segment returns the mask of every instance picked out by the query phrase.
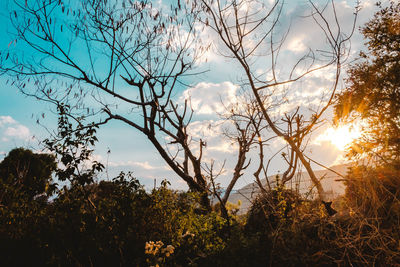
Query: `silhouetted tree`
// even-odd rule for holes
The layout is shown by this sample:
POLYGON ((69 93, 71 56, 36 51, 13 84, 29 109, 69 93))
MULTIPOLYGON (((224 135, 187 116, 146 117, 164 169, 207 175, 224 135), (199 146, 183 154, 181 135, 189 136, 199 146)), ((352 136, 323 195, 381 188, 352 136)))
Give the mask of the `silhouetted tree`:
POLYGON ((346 195, 350 205, 355 209, 367 217, 383 219, 387 222, 395 223, 397 228, 400 215, 400 192, 399 188, 400 166, 400 3, 391 0, 386 6, 379 4, 380 9, 369 22, 362 27, 361 31, 366 39, 367 50, 360 53, 359 61, 350 67, 348 72, 347 87, 338 96, 335 111, 338 122, 347 123, 355 121, 361 122, 362 136, 354 141, 348 149, 348 158, 357 160, 347 177, 346 195))
POLYGON ((337 120, 347 123, 356 120, 362 121, 362 137, 355 141, 350 149, 350 156, 367 156, 371 159, 386 164, 396 164, 399 168, 400 158, 400 4, 392 0, 387 8, 379 5, 381 9, 374 16, 361 30, 366 39, 367 51, 360 52, 359 62, 351 66, 348 72, 347 86, 338 97, 335 108, 337 120))
MULTIPOLYGON (((299 165, 304 167, 309 175, 316 189, 321 200, 326 201, 326 194, 319 180, 312 169, 309 158, 305 150, 310 136, 314 129, 321 123, 323 114, 331 107, 341 79, 342 66, 349 54, 349 43, 354 31, 359 6, 355 6, 354 21, 346 33, 338 17, 334 1, 328 1, 321 6, 312 0, 308 1, 310 8, 309 16, 314 22, 326 44, 322 48, 316 49, 310 48, 292 64, 280 58, 290 28, 279 33, 278 28, 282 18, 285 2, 279 0, 266 2, 260 1, 201 0, 197 2, 204 11, 204 15, 200 17, 203 23, 213 29, 222 46, 221 53, 225 56, 238 64, 241 75, 242 86, 250 93, 254 107, 254 114, 249 119, 258 138, 259 156, 259 168, 254 174, 258 182, 262 174, 267 179, 268 163, 265 159, 264 147, 271 136, 281 138, 286 144, 287 152, 281 154, 287 165, 287 169, 283 174, 283 184, 293 178, 299 165), (298 90, 295 83, 307 80, 314 72, 330 69, 333 76, 332 82, 326 87, 324 93, 319 96, 319 105, 315 108, 307 108, 302 104, 292 103, 287 97, 294 90, 298 90), (270 108, 278 103, 289 103, 294 106, 287 111, 279 112, 279 106, 270 108), (263 70, 260 75, 259 69, 263 70)), ((233 116, 244 117, 240 112, 233 111, 233 116)))
MULTIPOLYGON (((211 192, 208 176, 204 171, 203 159, 205 142, 191 136, 188 132, 188 126, 192 119, 193 111, 187 101, 178 105, 175 101, 176 92, 186 86, 187 76, 197 74, 191 70, 195 67, 196 60, 209 48, 195 33, 201 29, 195 27, 199 11, 183 2, 173 3, 170 10, 158 6, 151 1, 126 1, 88 0, 71 2, 55 0, 45 0, 29 1, 15 0, 16 9, 10 18, 14 26, 15 43, 24 47, 24 53, 20 53, 21 49, 5 51, 2 55, 1 69, 15 78, 13 83, 24 93, 60 106, 69 106, 68 114, 78 120, 83 117, 89 118, 99 125, 112 120, 120 121, 145 135, 166 163, 178 176, 184 180, 192 191, 201 192, 203 196, 201 201, 206 210, 210 210, 209 196, 211 192)), ((243 168, 245 164, 239 163, 237 168, 243 168)))
POLYGON ((48 154, 34 153, 30 150, 22 148, 18 148, 11 150, 0 164, 0 202, 6 204, 13 200, 13 198, 23 197, 29 201, 40 195, 47 197, 52 195, 55 190, 55 186, 52 182, 52 175, 56 168, 55 156, 48 154), (15 194, 22 194, 20 195, 13 195, 15 194))
POLYGON ((348 53, 348 44, 353 28, 351 24, 348 35, 342 31, 333 1, 330 6, 333 26, 328 21, 325 7, 319 7, 310 1, 310 18, 314 19, 326 41, 327 45, 321 50, 308 51, 290 67, 284 66, 287 76, 280 76, 278 70, 279 52, 283 46, 285 35, 275 39, 283 8, 283 1, 277 0, 265 5, 262 1, 210 1, 206 0, 180 1, 172 4, 169 10, 156 5, 151 1, 120 1, 102 0, 70 2, 55 0, 43 0, 30 1, 14 0, 18 8, 11 13, 17 51, 8 50, 2 53, 1 70, 15 78, 13 82, 24 93, 60 106, 69 105, 69 115, 78 119, 84 117, 92 119, 98 125, 114 120, 122 122, 145 135, 172 170, 185 181, 191 190, 202 193, 202 206, 210 212, 209 193, 217 194, 221 203, 226 203, 232 189, 249 164, 246 154, 258 136, 261 162, 255 176, 258 180, 262 170, 267 174, 263 149, 272 134, 286 141, 288 153, 282 154, 288 166, 284 174, 284 181, 291 180, 300 162, 306 168, 321 198, 325 199, 325 193, 304 151, 308 138, 326 110, 331 104, 340 80, 341 67, 348 53), (243 74, 243 87, 249 89, 257 106, 256 111, 258 117, 242 124, 233 124, 237 131, 238 157, 228 189, 224 196, 220 196, 214 181, 221 171, 215 171, 214 164, 206 166, 204 156, 207 143, 190 135, 188 128, 194 112, 187 101, 178 105, 174 97, 182 86, 186 86, 187 76, 193 75, 197 60, 209 47, 198 33, 206 27, 213 29, 228 52, 227 56, 239 63, 243 74), (276 91, 305 79, 313 72, 329 67, 333 68, 334 80, 315 111, 301 113, 299 108, 274 117, 268 107, 273 103, 285 103, 284 96, 276 91), (253 60, 264 58, 267 56, 268 75, 258 75, 253 60))

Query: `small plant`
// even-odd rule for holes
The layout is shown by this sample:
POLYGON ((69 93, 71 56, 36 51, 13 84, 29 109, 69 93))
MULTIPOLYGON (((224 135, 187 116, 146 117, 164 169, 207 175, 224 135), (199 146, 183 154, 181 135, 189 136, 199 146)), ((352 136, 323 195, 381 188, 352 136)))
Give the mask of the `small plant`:
POLYGON ((175 248, 171 245, 168 245, 164 248, 163 249, 164 243, 161 241, 150 241, 145 243, 145 254, 148 255, 146 261, 149 265, 151 267, 159 267, 164 265, 166 261, 167 258, 171 256, 174 252, 175 248))

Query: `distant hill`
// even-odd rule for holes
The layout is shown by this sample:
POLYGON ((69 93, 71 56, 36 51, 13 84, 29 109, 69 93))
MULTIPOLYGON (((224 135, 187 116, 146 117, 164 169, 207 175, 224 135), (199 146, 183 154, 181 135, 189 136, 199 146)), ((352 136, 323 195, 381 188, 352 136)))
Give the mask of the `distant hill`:
MULTIPOLYGON (((343 182, 343 178, 339 174, 345 176, 350 165, 351 164, 343 164, 341 165, 337 165, 330 167, 331 170, 324 169, 315 171, 315 175, 320 179, 324 189, 327 193, 329 199, 333 199, 345 193, 345 186, 343 182)), ((237 203, 239 199, 242 203, 240 208, 239 213, 243 213, 247 212, 251 205, 251 201, 254 200, 257 195, 261 193, 260 189, 256 182, 253 182, 237 190, 231 194, 228 200, 233 203, 237 203)), ((295 190, 304 195, 309 195, 311 198, 315 196, 315 190, 313 190, 310 178, 307 172, 300 172, 290 181, 286 183, 286 187, 295 190)), ((276 174, 268 177, 268 182, 272 189, 275 185, 277 175, 281 178, 281 174, 276 174)), ((266 179, 261 181, 264 187, 268 187, 266 179)))

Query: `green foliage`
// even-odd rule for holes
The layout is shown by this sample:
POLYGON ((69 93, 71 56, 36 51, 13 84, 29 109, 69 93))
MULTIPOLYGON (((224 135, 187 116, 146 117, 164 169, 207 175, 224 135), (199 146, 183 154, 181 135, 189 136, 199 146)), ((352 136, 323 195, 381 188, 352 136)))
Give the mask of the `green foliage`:
POLYGON ((337 105, 335 107, 336 117, 346 122, 360 118, 364 122, 363 137, 354 143, 349 152, 349 156, 361 156, 366 155, 382 163, 399 164, 400 160, 400 29, 400 3, 391 2, 388 7, 383 8, 362 28, 362 32, 367 41, 368 52, 360 52, 360 62, 350 67, 348 72, 347 87, 338 97, 337 105))
POLYGON ((134 178, 128 182, 122 176, 110 182, 103 182, 82 187, 63 188, 57 198, 46 206, 28 205, 21 205, 12 209, 2 207, 1 218, 2 225, 0 231, 3 263, 11 266, 16 265, 26 265, 33 262, 38 265, 45 266, 92 266, 112 266, 116 265, 131 266, 146 266, 145 243, 152 240, 161 240, 165 243, 173 245, 176 249, 175 253, 165 259, 165 264, 173 266, 186 266, 205 261, 209 255, 216 255, 226 247, 223 237, 224 220, 214 213, 207 215, 195 213, 195 198, 192 194, 176 193, 164 187, 147 194, 134 178), (19 248, 29 248, 32 252, 21 258, 19 248))
MULTIPOLYGON (((245 229, 246 241, 241 243, 241 252, 245 251, 245 247, 253 249, 248 251, 250 266, 367 266, 373 264, 380 266, 397 266, 400 259, 400 253, 398 249, 399 227, 388 227, 375 217, 367 217, 360 213, 335 216, 327 216, 321 211, 325 211, 319 201, 312 201, 306 200, 288 190, 276 189, 274 194, 272 193, 266 197, 260 197, 253 205, 248 214, 248 219, 245 229), (287 214, 279 212, 284 205, 279 199, 286 194, 286 199, 294 199, 289 196, 295 196, 294 206, 287 214)), ((386 215, 392 214, 385 211, 386 215)))
MULTIPOLYGON (((392 224, 381 223, 388 219, 383 217, 366 218, 370 208, 352 215, 333 218, 320 213, 320 202, 307 201, 294 192, 279 186, 264 197, 260 197, 253 205, 244 224, 231 217, 230 224, 216 212, 204 213, 199 204, 199 194, 179 192, 168 189, 168 182, 164 181, 161 187, 147 192, 131 174, 122 174, 110 181, 104 181, 83 185, 76 183, 63 187, 51 202, 35 198, 31 200, 16 195, 12 203, 0 206, 0 256, 4 266, 108 266, 202 266, 322 266, 351 265, 361 266, 371 264, 390 266, 399 261, 398 242, 400 232, 398 227, 391 227, 399 217, 393 217, 392 224), (158 250, 148 248, 151 241, 159 245, 158 250)), ((392 195, 385 191, 378 191, 379 187, 372 185, 381 202, 364 201, 369 208, 376 203, 384 203, 378 211, 378 215, 398 214, 398 184, 385 185, 385 190, 389 188, 392 195)), ((366 193, 353 189, 353 200, 356 206, 361 206, 359 196, 366 193)), ((389 177, 388 172, 382 177, 389 177)), ((359 176, 366 177, 364 172, 359 176)))
POLYGON ((294 191, 286 188, 278 183, 278 186, 269 192, 262 193, 253 203, 247 215, 247 221, 245 227, 245 231, 247 238, 247 243, 251 244, 252 250, 252 259, 255 266, 296 266, 319 265, 312 258, 313 254, 317 252, 324 246, 318 231, 321 221, 328 217, 319 211, 325 211, 320 206, 319 201, 310 201, 305 199, 300 195, 294 191))
POLYGON ((362 138, 353 143, 349 151, 349 158, 361 158, 360 162, 353 167, 346 177, 346 198, 351 209, 368 218, 373 218, 387 225, 397 226, 399 218, 399 207, 400 143, 400 3, 391 0, 385 8, 379 4, 380 9, 374 16, 361 30, 366 39, 368 51, 360 53, 360 61, 349 69, 348 73, 347 88, 338 96, 338 103, 335 108, 337 118, 345 122, 353 120, 361 119, 364 124, 362 138))
POLYGON ((50 139, 45 139, 44 143, 47 149, 56 154, 63 167, 56 170, 56 174, 59 180, 63 181, 68 180, 72 183, 81 185, 82 186, 93 183, 96 173, 101 171, 105 168, 101 163, 90 159, 93 152, 92 148, 98 140, 95 134, 98 127, 98 125, 91 123, 87 125, 84 125, 84 119, 81 117, 74 118, 71 114, 70 106, 65 104, 59 103, 57 107, 59 116, 58 121, 58 128, 57 135, 50 139), (71 118, 77 123, 74 124, 70 121, 71 118), (90 164, 90 168, 86 168, 86 164, 90 164))
POLYGON ((400 214, 400 186, 399 182, 400 172, 400 3, 391 0, 385 8, 379 4, 380 9, 368 23, 361 30, 367 41, 368 52, 360 52, 360 61, 349 69, 348 73, 347 88, 338 96, 338 100, 335 110, 337 119, 347 122, 354 120, 361 120, 364 124, 362 137, 354 142, 349 150, 349 158, 362 159, 351 168, 346 177, 346 191, 345 198, 351 218, 346 228, 340 228, 337 234, 340 239, 338 245, 350 247, 348 257, 353 257, 355 262, 360 265, 374 265, 389 266, 398 265, 399 260, 399 243, 398 245, 400 214))
POLYGON ((208 255, 216 255, 225 248, 226 221, 214 213, 205 214, 199 204, 202 196, 192 193, 181 193, 172 191, 167 188, 169 182, 164 180, 161 187, 149 193, 142 188, 137 180, 128 175, 122 174, 111 181, 94 182, 97 175, 103 167, 100 163, 91 161, 92 147, 97 140, 95 136, 97 125, 84 125, 82 118, 75 118, 70 115, 69 106, 60 104, 59 109, 58 134, 51 139, 44 140, 47 148, 56 154, 61 168, 54 170, 61 181, 70 181, 69 186, 65 186, 57 192, 57 196, 50 203, 46 202, 28 201, 15 195, 16 204, 11 206, 1 206, 0 218, 3 223, 0 232, 3 262, 7 265, 28 265, 33 262, 37 265, 46 266, 112 266, 116 265, 131 266, 146 266, 145 243, 152 240, 162 241, 175 247, 178 251, 161 262, 168 265, 194 265, 206 259, 208 255), (22 258, 18 256, 20 248, 30 248, 31 253, 22 258))
POLYGON ((294 208, 300 205, 302 200, 300 196, 295 192, 289 189, 284 188, 284 186, 278 186, 269 192, 261 195, 256 199, 248 213, 247 226, 251 231, 256 231, 254 230, 269 232, 283 224, 291 223, 292 218, 291 213, 297 211, 294 208))
POLYGON ((15 199, 25 199, 29 201, 40 195, 43 197, 48 197, 52 195, 55 189, 55 185, 52 182, 52 173, 56 168, 56 164, 54 156, 47 154, 38 154, 23 148, 17 148, 10 151, 9 153, 0 164, 0 204, 8 205, 15 199))

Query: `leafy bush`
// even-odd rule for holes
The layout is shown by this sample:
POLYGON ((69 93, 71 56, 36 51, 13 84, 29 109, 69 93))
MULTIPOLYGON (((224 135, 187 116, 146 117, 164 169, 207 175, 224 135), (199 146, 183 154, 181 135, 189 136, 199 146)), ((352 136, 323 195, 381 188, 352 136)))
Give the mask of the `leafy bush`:
POLYGON ((205 214, 198 212, 198 195, 191 193, 182 193, 169 190, 165 185, 149 193, 144 190, 137 180, 129 176, 122 175, 109 182, 104 181, 84 186, 77 184, 69 188, 65 187, 59 191, 58 196, 51 202, 27 201, 21 199, 12 205, 0 207, 0 230, 1 256, 4 264, 11 266, 25 266, 32 263, 43 266, 146 266, 145 243, 152 240, 159 240, 176 248, 175 252, 168 257, 164 263, 171 266, 197 264, 210 256, 216 255, 227 247, 224 239, 226 230, 225 221, 215 213, 205 214), (21 249, 29 251, 20 257, 21 249))
POLYGON ((4 205, 10 204, 13 200, 23 198, 29 200, 31 200, 40 196, 47 198, 54 193, 55 186, 52 182, 52 173, 56 168, 55 157, 49 154, 38 154, 23 148, 15 148, 9 152, 7 156, 0 163, 0 203, 4 205))

